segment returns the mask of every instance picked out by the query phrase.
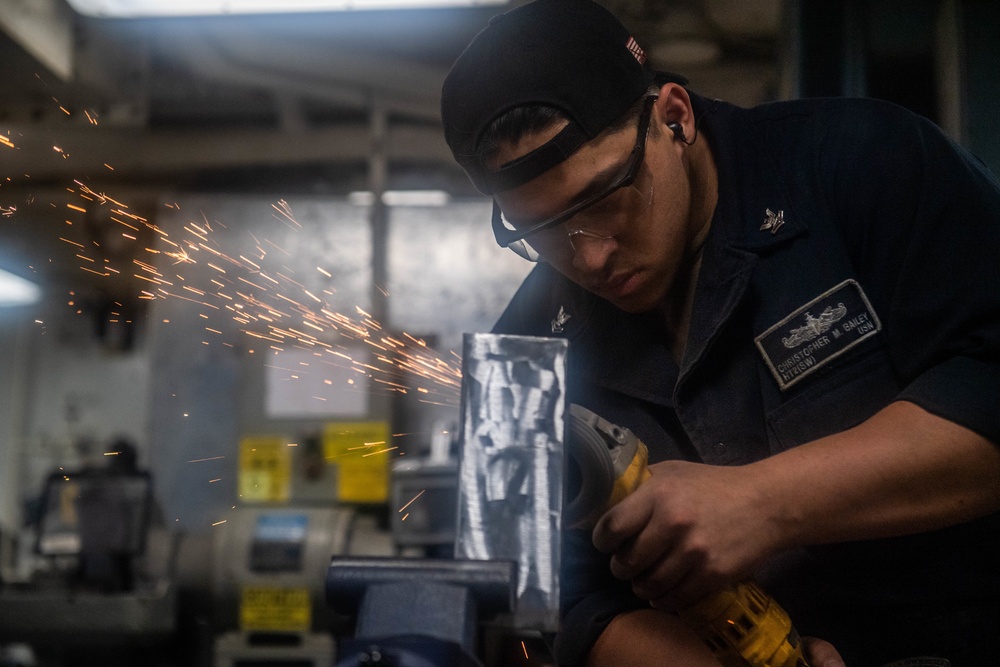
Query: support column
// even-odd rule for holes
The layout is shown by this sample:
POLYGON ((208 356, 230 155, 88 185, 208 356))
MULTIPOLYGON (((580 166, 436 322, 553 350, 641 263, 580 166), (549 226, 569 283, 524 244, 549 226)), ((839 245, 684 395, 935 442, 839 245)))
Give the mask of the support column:
POLYGON ((370 212, 370 220, 372 251, 372 267, 371 316, 385 328, 389 329, 388 316, 388 211, 382 196, 386 189, 388 167, 386 153, 387 121, 387 113, 384 106, 377 101, 372 104, 370 115, 370 151, 368 163, 368 173, 369 189, 374 197, 370 212))

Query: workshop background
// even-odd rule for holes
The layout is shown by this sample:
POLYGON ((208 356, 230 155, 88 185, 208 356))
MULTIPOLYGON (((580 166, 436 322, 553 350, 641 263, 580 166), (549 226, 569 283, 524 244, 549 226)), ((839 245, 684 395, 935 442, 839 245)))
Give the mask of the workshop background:
MULTIPOLYGON (((0 0, 0 664, 329 665, 340 633, 350 631, 323 601, 323 569, 333 552, 362 556, 448 556, 452 541, 463 333, 488 331, 530 266, 494 243, 489 227, 490 202, 476 193, 447 150, 439 125, 439 91, 450 64, 491 15, 522 2, 431 3, 430 8, 347 0, 335 11, 288 11, 321 3, 228 1, 0 0), (105 563, 79 564, 89 542, 66 526, 61 482, 100 478, 134 450, 137 462, 124 473, 153 483, 148 507, 142 486, 128 502, 139 508, 142 545, 105 563), (173 14, 189 4, 197 16, 140 16, 158 5, 173 14)), ((694 91, 744 105, 805 96, 872 96, 897 102, 933 120, 1000 174, 1000 15, 990 0, 606 0, 601 2, 630 27, 656 67, 684 73, 694 91)), ((543 642, 526 632, 514 652, 492 651, 493 664, 549 664, 543 642)))

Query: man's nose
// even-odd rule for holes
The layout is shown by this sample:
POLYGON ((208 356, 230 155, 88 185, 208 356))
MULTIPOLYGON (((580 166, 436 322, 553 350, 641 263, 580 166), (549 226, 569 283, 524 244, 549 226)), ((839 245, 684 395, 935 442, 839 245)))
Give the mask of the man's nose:
POLYGON ((613 237, 590 236, 581 234, 572 237, 573 259, 573 266, 580 271, 586 273, 593 273, 600 272, 605 266, 611 253, 614 249, 616 241, 613 237))

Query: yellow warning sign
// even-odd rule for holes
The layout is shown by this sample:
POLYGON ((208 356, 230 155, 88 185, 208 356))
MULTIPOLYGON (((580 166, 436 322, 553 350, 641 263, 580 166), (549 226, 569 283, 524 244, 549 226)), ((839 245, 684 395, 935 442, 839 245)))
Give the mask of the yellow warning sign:
POLYGON ((240 610, 240 628, 246 631, 308 631, 311 626, 311 606, 308 588, 278 588, 245 586, 242 590, 240 610))
POLYGON ((396 449, 390 442, 389 425, 384 422, 337 422, 327 424, 324 429, 324 455, 328 464, 335 465, 338 471, 337 499, 342 502, 376 503, 387 502, 389 493, 389 462, 396 449))
POLYGON ((286 439, 278 436, 254 436, 243 438, 240 443, 239 474, 238 482, 240 498, 243 502, 287 502, 290 497, 291 475, 291 452, 286 439))

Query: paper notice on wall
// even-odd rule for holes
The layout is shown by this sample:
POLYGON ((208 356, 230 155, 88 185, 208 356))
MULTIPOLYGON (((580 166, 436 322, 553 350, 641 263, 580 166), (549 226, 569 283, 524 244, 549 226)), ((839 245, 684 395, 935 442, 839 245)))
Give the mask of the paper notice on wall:
POLYGON ((324 429, 324 454, 327 464, 336 466, 338 484, 337 497, 340 502, 378 503, 387 502, 389 491, 389 461, 398 450, 391 444, 389 424, 383 422, 334 422, 326 425, 324 429))
POLYGON ((291 481, 291 450, 288 439, 278 436, 252 436, 241 439, 240 447, 238 486, 241 501, 250 503, 259 502, 286 502, 290 499, 291 481))
POLYGON ((266 388, 265 407, 267 418, 300 418, 309 417, 332 418, 357 418, 367 416, 369 407, 370 378, 362 365, 368 362, 368 354, 361 349, 354 351, 324 351, 320 353, 300 350, 285 350, 269 358, 265 363, 266 372, 265 379, 266 388))

